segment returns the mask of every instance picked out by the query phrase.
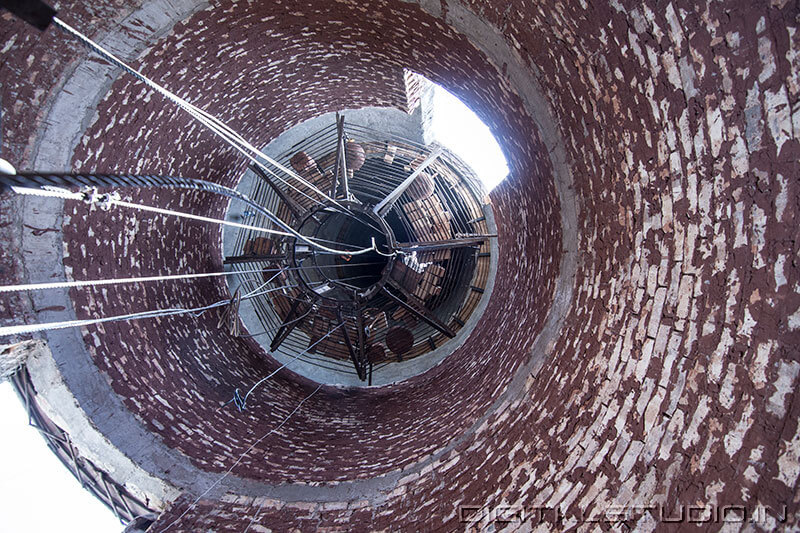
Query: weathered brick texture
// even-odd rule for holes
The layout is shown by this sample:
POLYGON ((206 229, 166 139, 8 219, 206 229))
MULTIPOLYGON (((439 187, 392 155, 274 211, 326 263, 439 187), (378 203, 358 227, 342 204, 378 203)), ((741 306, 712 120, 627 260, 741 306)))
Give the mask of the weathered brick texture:
MULTIPOLYGON (((251 531, 459 530, 468 527, 549 531, 552 527, 528 512, 526 523, 496 521, 489 511, 498 506, 562 508, 561 527, 579 527, 581 520, 625 504, 657 508, 628 517, 627 525, 645 531, 668 528, 656 506, 740 506, 769 509, 751 528, 774 530, 786 507, 786 522, 798 524, 800 462, 800 400, 795 393, 800 372, 800 181, 800 38, 797 1, 546 2, 422 2, 428 13, 413 2, 213 2, 147 46, 138 63, 145 72, 234 126, 255 144, 264 144, 289 126, 327 111, 371 105, 406 107, 402 68, 410 68, 448 87, 488 123, 507 154, 512 176, 491 194, 499 232, 500 262, 495 288, 485 316, 465 345, 428 373, 399 385, 367 390, 323 390, 236 465, 232 474, 271 485, 304 483, 317 486, 372 479, 406 469, 409 474, 371 498, 312 502, 275 500, 267 487, 258 497, 230 495, 201 501, 169 531, 241 531, 253 520, 251 531), (542 365, 513 390, 507 388, 526 363, 552 303, 562 250, 558 196, 544 138, 505 73, 512 62, 521 62, 541 84, 564 142, 580 208, 578 224, 578 264, 573 301, 542 365), (497 66, 447 23, 464 6, 497 30, 514 54, 497 66), (461 523, 458 505, 480 507, 474 527, 461 523)), ((248 386, 275 366, 253 343, 231 339, 208 314, 88 328, 83 336, 98 368, 145 426, 203 470, 222 473, 261 435, 274 428, 313 387, 287 371, 263 386, 246 413, 217 408, 237 387, 248 386)), ((168 173, 234 183, 246 164, 206 132, 125 75, 112 84, 72 156, 74 169, 168 173)), ((219 232, 203 224, 66 206, 65 264, 76 279, 200 270, 220 267, 219 232)), ((48 102, 79 50, 51 32, 41 37, 2 16, 3 58, 4 154, 21 169, 29 162, 48 102)), ((226 295, 220 284, 196 282, 76 292, 72 296, 79 317, 209 302, 226 295)), ((204 195, 145 191, 132 198, 221 216, 226 205, 204 195)), ((131 8, 103 1, 103 8, 65 8, 86 27, 98 16, 97 32, 106 31, 131 8)), ((167 511, 154 529, 161 531, 194 500, 188 494, 167 511)), ((2 252, 4 278, 20 271, 12 256, 2 252)), ((12 314, 24 304, 13 301, 0 309, 12 314)))

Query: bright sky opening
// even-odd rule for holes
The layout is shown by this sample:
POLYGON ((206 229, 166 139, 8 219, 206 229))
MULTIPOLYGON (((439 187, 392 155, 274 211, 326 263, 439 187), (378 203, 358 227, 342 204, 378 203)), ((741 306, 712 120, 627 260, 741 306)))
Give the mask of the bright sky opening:
POLYGON ((509 175, 507 162, 499 145, 487 125, 482 122, 475 113, 455 96, 439 86, 434 84, 432 131, 435 140, 445 146, 465 161, 475 172, 488 193, 509 175))
POLYGON ((29 426, 24 406, 13 391, 11 383, 0 383, 0 421, 4 427, 0 440, 0 507, 0 532, 5 533, 45 533, 57 531, 63 533, 110 533, 122 531, 123 527, 120 522, 108 508, 88 491, 82 488, 77 479, 69 472, 48 447, 43 437, 33 427, 29 426))

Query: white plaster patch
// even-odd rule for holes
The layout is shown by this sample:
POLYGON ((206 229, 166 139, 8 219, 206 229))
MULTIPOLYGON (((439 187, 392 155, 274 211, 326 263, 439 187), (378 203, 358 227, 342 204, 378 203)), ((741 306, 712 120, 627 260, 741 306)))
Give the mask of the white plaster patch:
POLYGON ((764 106, 766 110, 768 127, 776 146, 777 152, 780 153, 783 144, 791 138, 792 130, 790 108, 785 87, 781 86, 775 93, 769 90, 764 90, 764 106))
POLYGON ((733 127, 729 129, 729 135, 733 140, 730 150, 731 156, 731 162, 734 174, 732 178, 746 174, 749 169, 749 158, 748 149, 743 138, 740 133, 738 127, 733 127))
POLYGON ((722 333, 719 344, 712 355, 708 370, 710 380, 716 383, 720 379, 723 367, 723 359, 727 354, 729 349, 733 344, 733 339, 728 329, 724 329, 722 333))
POLYGON ((682 444, 684 449, 687 449, 694 445, 699 439, 699 435, 698 430, 702 423, 704 421, 710 410, 708 397, 702 397, 699 401, 691 420, 690 424, 683 436, 682 444))
POLYGON ((763 36, 758 39, 758 51, 763 66, 762 71, 759 75, 759 81, 762 83, 770 78, 775 73, 776 67, 775 59, 772 53, 771 48, 772 48, 770 38, 763 36))
POLYGON ((754 255, 753 264, 754 268, 762 268, 766 266, 766 262, 763 256, 763 252, 766 242, 766 215, 763 209, 754 204, 751 208, 751 214, 752 222, 751 226, 752 236, 752 251, 754 255))
POLYGON ((760 99, 760 91, 759 84, 756 82, 747 94, 745 108, 745 134, 749 151, 754 152, 760 149, 762 145, 763 129, 763 124, 762 109, 760 99))
POLYGON ((732 458, 737 451, 741 449, 744 437, 747 431, 753 424, 752 415, 754 411, 752 400, 750 400, 747 406, 744 410, 739 421, 734 429, 726 434, 723 440, 725 449, 728 456, 732 458))
POLYGON ((794 489, 800 472, 800 425, 798 423, 794 438, 785 444, 785 451, 777 458, 778 470, 779 470, 777 479, 791 489, 794 489))
POLYGON ((769 362, 769 357, 775 346, 775 341, 770 341, 759 344, 756 350, 756 356, 751 366, 749 371, 751 379, 756 389, 762 389, 766 384, 766 369, 769 362))
POLYGON ((766 407, 768 412, 780 418, 784 417, 786 413, 785 399, 786 395, 793 393, 793 386, 800 372, 800 363, 793 361, 788 363, 781 361, 778 370, 778 377, 774 384, 776 390, 769 399, 766 407))
POLYGON ((793 331, 799 329, 800 329, 800 308, 798 308, 793 314, 788 317, 788 325, 789 329, 793 331))
POLYGON ((712 152, 712 154, 715 158, 719 155, 723 139, 722 129, 723 123, 720 109, 716 105, 712 105, 713 99, 707 99, 707 114, 708 130, 712 152))
POLYGON ((787 205, 788 200, 787 179, 780 174, 776 174, 776 178, 780 186, 780 190, 775 199, 776 215, 777 222, 781 222, 783 217, 784 212, 787 205))
POLYGON ((776 289, 779 289, 783 286, 787 284, 787 279, 785 275, 785 264, 786 256, 783 254, 779 254, 773 266, 776 289))

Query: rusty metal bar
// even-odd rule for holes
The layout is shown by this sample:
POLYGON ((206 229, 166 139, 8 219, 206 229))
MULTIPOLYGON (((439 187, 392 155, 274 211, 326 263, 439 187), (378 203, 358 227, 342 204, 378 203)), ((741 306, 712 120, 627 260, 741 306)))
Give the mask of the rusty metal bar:
POLYGON ((335 199, 337 194, 339 173, 340 171, 343 153, 343 147, 342 143, 344 131, 344 118, 340 116, 337 111, 336 117, 337 139, 337 147, 336 156, 334 164, 333 177, 331 187, 331 198, 335 199))
POLYGON ((395 203, 405 191, 427 167, 431 165, 443 152, 442 147, 437 147, 413 172, 380 202, 373 208, 373 212, 377 215, 382 217, 386 215, 395 203))
POLYGON ((390 278, 387 283, 402 294, 409 301, 405 301, 396 296, 384 286, 383 291, 394 301, 410 312, 418 318, 424 321, 441 333, 451 338, 455 337, 455 333, 445 324, 424 307, 418 307, 412 304, 411 295, 397 282, 390 278))
POLYGON ((408 252, 423 252, 474 246, 479 246, 488 239, 497 235, 481 235, 468 237, 434 241, 408 242, 398 243, 394 249, 408 252))
POLYGON ((369 360, 365 353, 365 347, 366 341, 364 333, 365 333, 365 328, 363 310, 362 306, 358 304, 357 313, 358 343, 359 345, 359 359, 365 367, 369 364, 369 360))
POLYGON ((259 261, 281 261, 286 260, 286 254, 266 254, 264 255, 245 255, 226 257, 223 262, 223 264, 232 264, 249 263, 259 261))
MULTIPOLYGON (((109 490, 109 488, 104 476, 101 472, 100 478, 103 484, 104 490, 107 497, 110 503, 114 501, 109 490)), ((111 505, 113 511, 118 519, 122 521, 122 519, 115 505, 111 505)))
POLYGON ((298 299, 294 300, 287 316, 272 340, 270 346, 270 351, 275 351, 286 339, 293 330, 299 325, 300 321, 296 320, 295 321, 296 315, 300 315, 299 308, 302 301, 298 299))
POLYGON ((257 174, 273 189, 278 196, 287 206, 295 217, 297 220, 301 219, 304 210, 291 198, 276 184, 271 179, 258 165, 253 164, 249 167, 257 174))
MULTIPOLYGON (((365 371, 365 366, 362 359, 360 359, 354 347, 341 312, 341 308, 337 307, 336 312, 338 321, 342 327, 342 330, 345 342, 348 349, 359 379, 363 381, 367 378, 365 371)), ((363 354, 363 346, 360 342, 359 352, 363 354)))

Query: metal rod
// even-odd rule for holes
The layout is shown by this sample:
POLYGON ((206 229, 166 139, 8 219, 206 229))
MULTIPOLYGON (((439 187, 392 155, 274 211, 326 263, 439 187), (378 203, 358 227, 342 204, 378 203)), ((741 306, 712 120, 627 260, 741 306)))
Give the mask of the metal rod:
POLYGON ((438 158, 442 153, 442 147, 437 147, 410 175, 378 204, 373 208, 373 212, 379 216, 383 217, 391 208, 395 202, 399 199, 402 194, 426 168, 438 158))
POLYGON ((344 326, 342 330, 345 342, 350 354, 354 366, 358 376, 362 382, 367 378, 364 371, 363 362, 359 357, 355 350, 344 320, 341 312, 341 308, 337 307, 336 311, 337 319, 339 320, 340 324, 344 326))
POLYGON ((401 250, 407 252, 421 252, 466 247, 480 245, 489 238, 496 237, 496 235, 482 235, 477 236, 444 240, 421 242, 409 242, 399 243, 395 246, 395 250, 401 250))
POLYGON ((131 520, 136 516, 128 504, 124 495, 120 493, 117 485, 111 485, 117 495, 119 500, 128 512, 128 519, 131 520))
POLYGON ((342 190, 345 201, 350 199, 350 194, 348 178, 348 172, 345 143, 344 124, 344 116, 341 119, 341 133, 339 137, 339 146, 338 148, 341 159, 341 163, 339 169, 341 176, 342 190))
POLYGON ((76 456, 70 439, 67 439, 67 443, 74 469, 75 474, 78 479, 83 489, 86 486, 82 475, 81 474, 80 469, 78 465, 76 456))
MULTIPOLYGON (((370 364, 365 352, 365 347, 366 341, 364 333, 365 330, 363 308, 359 303, 357 310, 358 343, 359 347, 359 359, 365 367, 370 364)), ((366 367, 362 369, 366 372, 366 367)), ((370 382, 371 380, 371 374, 370 376, 370 382)))
POLYGON ((297 219, 301 219, 304 210, 275 183, 271 179, 265 171, 258 165, 253 164, 249 167, 264 180, 275 192, 278 196, 287 206, 292 213, 297 219))
POLYGON ((337 194, 338 180, 340 169, 342 155, 343 119, 337 111, 336 117, 337 139, 337 151, 334 165, 333 178, 331 188, 331 197, 335 199, 337 194))
POLYGON ((114 501, 110 493, 108 485, 102 472, 100 474, 100 479, 102 482, 105 494, 108 499, 109 505, 119 521, 123 520, 122 519, 116 505, 114 505, 114 501))
POLYGON ((385 285, 382 290, 391 299, 420 319, 424 321, 441 333, 451 338, 455 337, 455 333, 445 324, 424 307, 420 308, 414 306, 411 302, 410 294, 401 286, 393 280, 389 279, 388 283, 410 301, 406 302, 391 293, 385 285))
POLYGON ((270 351, 276 351, 278 348, 294 329, 298 326, 299 322, 294 320, 296 312, 298 314, 300 313, 298 312, 301 301, 295 299, 286 318, 270 344, 270 351))

